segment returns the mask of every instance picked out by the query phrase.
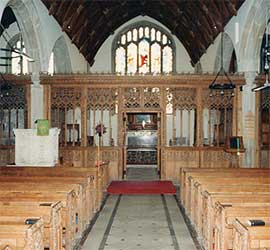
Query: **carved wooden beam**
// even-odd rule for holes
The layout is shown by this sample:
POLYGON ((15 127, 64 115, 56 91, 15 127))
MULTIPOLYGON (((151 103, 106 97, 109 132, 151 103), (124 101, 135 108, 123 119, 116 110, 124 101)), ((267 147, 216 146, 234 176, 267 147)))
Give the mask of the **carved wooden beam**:
POLYGON ((74 13, 71 20, 70 19, 70 24, 71 30, 72 32, 76 32, 76 31, 82 24, 85 20, 86 16, 82 13, 85 13, 83 12, 84 10, 83 5, 79 5, 79 7, 77 9, 74 13))
POLYGON ((71 25, 70 25, 73 18, 76 12, 76 11, 73 10, 76 9, 77 9, 77 2, 78 4, 77 0, 72 0, 70 3, 68 8, 67 9, 63 18, 63 23, 62 27, 63 31, 64 31, 68 30, 68 26, 70 26, 71 29, 71 25))
POLYGON ((232 15, 236 16, 237 14, 237 10, 235 4, 230 1, 226 1, 226 4, 228 8, 229 13, 232 15))
POLYGON ((72 37, 72 42, 73 42, 77 45, 79 46, 83 39, 87 34, 85 32, 87 26, 89 22, 89 20, 86 20, 82 26, 77 30, 79 31, 75 33, 77 34, 72 37))
POLYGON ((217 2, 219 3, 215 3, 217 7, 220 11, 220 13, 222 16, 223 23, 225 23, 225 22, 228 17, 230 18, 230 15, 228 10, 227 5, 226 5, 224 0, 220 0, 220 1, 217 2))
POLYGON ((55 15, 57 10, 58 10, 58 5, 59 7, 60 3, 59 1, 55 1, 51 3, 50 6, 49 11, 49 15, 53 15, 54 16, 55 15))
POLYGON ((50 0, 41 0, 43 3, 47 8, 48 9, 49 9, 51 2, 50 4, 50 0))
POLYGON ((212 27, 210 27, 209 23, 206 18, 205 15, 201 15, 199 19, 201 24, 204 29, 204 36, 206 36, 208 40, 212 42, 214 39, 212 31, 212 27))
POLYGON ((82 54, 85 54, 87 50, 88 46, 89 48, 93 47, 91 45, 91 41, 95 41, 94 40, 96 33, 96 31, 92 30, 92 31, 83 42, 80 47, 80 49, 79 49, 82 54))
POLYGON ((63 1, 61 1, 56 11, 55 16, 59 22, 60 23, 62 24, 64 20, 63 19, 64 16, 68 8, 70 3, 63 1))
POLYGON ((180 0, 159 0, 153 1, 141 0, 133 1, 125 0, 103 1, 75 0, 64 1, 50 0, 42 0, 49 10, 69 36, 90 63, 92 62, 95 55, 101 45, 116 28, 120 27, 123 23, 140 14, 146 14, 156 19, 168 27, 179 39, 183 44, 190 56, 193 63, 197 63, 196 62, 219 33, 231 16, 236 14, 237 10, 244 0, 215 0, 211 1, 207 0, 192 1, 180 0))
POLYGON ((211 11, 209 9, 207 5, 208 2, 205 0, 201 0, 200 2, 202 6, 203 11, 208 23, 211 28, 212 33, 216 34, 218 31, 218 27, 217 29, 216 24, 212 15, 211 16, 211 11))
POLYGON ((222 14, 217 7, 216 3, 215 1, 211 1, 210 6, 209 6, 211 10, 210 15, 211 17, 212 15, 212 20, 214 20, 215 24, 218 29, 218 31, 222 31, 223 29, 223 19, 222 14))

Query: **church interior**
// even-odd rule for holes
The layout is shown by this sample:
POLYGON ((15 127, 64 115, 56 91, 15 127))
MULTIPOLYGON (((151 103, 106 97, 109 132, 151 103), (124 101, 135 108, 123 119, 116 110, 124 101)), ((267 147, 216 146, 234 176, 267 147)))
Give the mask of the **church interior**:
POLYGON ((270 0, 0 0, 0 250, 153 250, 265 250, 270 248, 270 87, 269 81, 270 49, 270 0))

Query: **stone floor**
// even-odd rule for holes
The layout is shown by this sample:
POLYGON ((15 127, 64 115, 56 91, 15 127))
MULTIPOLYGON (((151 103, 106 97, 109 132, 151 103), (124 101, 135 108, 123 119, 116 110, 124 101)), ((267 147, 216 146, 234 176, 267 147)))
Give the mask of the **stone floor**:
MULTIPOLYGON (((196 248, 177 203, 175 196, 169 195, 109 195, 106 202, 82 247, 81 250, 172 250, 196 250, 196 248)), ((150 166, 127 166, 127 171, 126 180, 158 180, 159 177, 156 165, 150 166)))
POLYGON ((107 200, 97 220, 83 245, 82 250, 134 250, 138 249, 143 250, 195 250, 196 248, 188 230, 174 196, 166 195, 110 195, 107 200))
POLYGON ((159 178, 157 167, 156 165, 128 165, 127 168, 126 175, 126 179, 129 180, 158 180, 159 178))

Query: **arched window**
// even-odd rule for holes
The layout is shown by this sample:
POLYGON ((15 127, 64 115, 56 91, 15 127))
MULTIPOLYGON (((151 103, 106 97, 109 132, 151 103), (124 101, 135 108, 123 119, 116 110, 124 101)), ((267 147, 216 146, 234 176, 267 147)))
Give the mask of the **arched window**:
POLYGON ((8 72, 14 74, 24 74, 28 73, 28 62, 27 58, 21 55, 20 53, 22 53, 26 54, 26 50, 24 46, 24 43, 22 39, 20 34, 17 34, 10 40, 8 45, 7 48, 7 56, 8 60, 11 60, 11 63, 6 65, 10 66, 9 67, 7 71, 8 72), (11 46, 14 51, 11 50, 10 46, 11 46))
POLYGON ((237 66, 237 60, 235 50, 233 50, 233 51, 230 62, 229 67, 229 73, 236 73, 238 71, 237 66))
POLYGON ((167 74, 174 71, 175 63, 174 64, 175 56, 175 47, 172 39, 166 31, 157 26, 147 22, 143 22, 128 27, 118 34, 115 39, 113 48, 114 68, 114 72, 121 75, 128 74, 160 74, 164 73, 167 74))
POLYGON ((270 41, 269 43, 270 35, 265 32, 263 36, 260 52, 260 73, 266 73, 266 70, 265 69, 267 68, 268 62, 266 61, 267 57, 266 52, 266 48, 270 46, 269 45, 270 41))
POLYGON ((55 67, 54 62, 54 52, 52 52, 50 56, 48 69, 48 73, 49 75, 53 75, 54 73, 54 65, 55 67))

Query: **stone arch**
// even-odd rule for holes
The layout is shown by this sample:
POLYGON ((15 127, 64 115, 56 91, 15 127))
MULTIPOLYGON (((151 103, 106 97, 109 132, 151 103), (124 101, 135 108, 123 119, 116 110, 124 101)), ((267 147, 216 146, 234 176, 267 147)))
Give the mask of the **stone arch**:
POLYGON ((53 50, 54 56, 54 69, 55 73, 71 73, 72 71, 71 61, 68 49, 65 38, 62 36, 58 38, 58 39, 55 43, 53 50))
POLYGON ((234 46, 232 40, 228 34, 227 33, 223 33, 223 58, 221 58, 221 34, 220 36, 220 40, 215 61, 214 68, 214 72, 218 72, 220 70, 221 66, 221 60, 223 60, 223 67, 226 72, 230 71, 229 70, 231 59, 234 50, 234 46))
POLYGON ((266 0, 258 0, 254 1, 248 12, 246 16, 246 22, 241 25, 243 25, 242 29, 243 29, 239 46, 239 68, 243 71, 258 71, 260 64, 260 53, 263 36, 265 29, 265 20, 267 15, 269 16, 268 12, 270 7, 270 2, 266 0), (254 18, 247 18, 252 17, 254 18))
POLYGON ((11 7, 16 17, 18 23, 20 27, 24 43, 28 53, 33 59, 34 57, 35 62, 29 65, 29 70, 33 75, 38 75, 40 71, 42 71, 46 63, 46 59, 45 46, 44 42, 42 42, 42 37, 41 33, 38 29, 40 28, 40 22, 37 10, 35 5, 32 0, 25 2, 21 0, 10 0, 7 5, 11 7))

